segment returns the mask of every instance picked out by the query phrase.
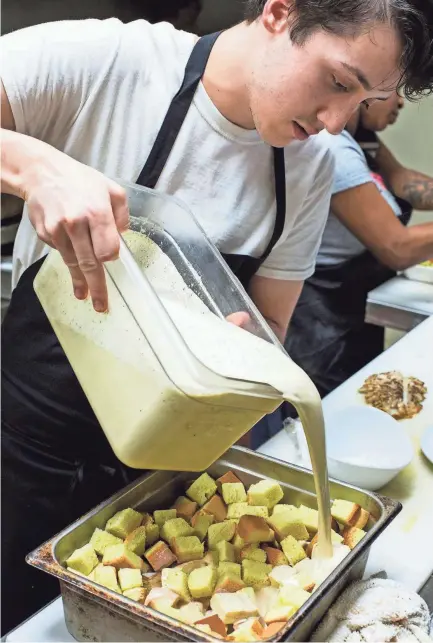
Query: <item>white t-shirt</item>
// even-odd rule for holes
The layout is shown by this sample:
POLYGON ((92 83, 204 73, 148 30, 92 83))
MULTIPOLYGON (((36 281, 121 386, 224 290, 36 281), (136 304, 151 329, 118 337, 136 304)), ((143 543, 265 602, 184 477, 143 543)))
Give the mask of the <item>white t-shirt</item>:
MULTIPOLYGON (((113 178, 135 183, 146 160, 170 103, 182 81, 186 63, 195 41, 195 35, 176 30, 167 23, 152 25, 142 20, 126 24, 114 19, 99 21, 94 19, 44 24, 9 34, 2 38, 2 77, 15 120, 17 131, 40 139, 113 178)), ((230 122, 215 108, 201 83, 156 188, 175 196, 187 204, 206 232, 222 252, 257 257, 264 252, 273 230, 276 210, 272 150, 259 137, 255 130, 244 130, 230 122)), ((323 228, 328 214, 333 165, 332 156, 317 138, 303 142, 295 141, 286 148, 287 212, 283 235, 257 274, 267 277, 286 280, 303 280, 312 274, 323 228)), ((27 267, 47 252, 47 247, 38 239, 25 210, 15 243, 13 285, 27 267)))

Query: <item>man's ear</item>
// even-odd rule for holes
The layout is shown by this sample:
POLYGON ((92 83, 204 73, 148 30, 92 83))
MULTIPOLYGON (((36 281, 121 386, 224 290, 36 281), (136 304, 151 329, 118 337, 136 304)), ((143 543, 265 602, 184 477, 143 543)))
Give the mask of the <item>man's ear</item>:
POLYGON ((290 24, 294 8, 292 0, 267 0, 261 16, 261 21, 263 25, 269 33, 276 34, 286 32, 290 24))

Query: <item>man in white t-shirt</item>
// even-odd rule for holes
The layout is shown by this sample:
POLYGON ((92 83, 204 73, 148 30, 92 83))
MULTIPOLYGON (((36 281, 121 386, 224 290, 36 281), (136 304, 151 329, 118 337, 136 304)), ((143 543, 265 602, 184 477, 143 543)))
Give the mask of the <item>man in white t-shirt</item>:
POLYGON ((2 191, 24 197, 26 206, 14 249, 14 292, 2 332, 3 514, 3 626, 4 631, 56 594, 57 583, 25 566, 24 554, 121 486, 131 474, 117 462, 33 292, 32 284, 49 246, 58 248, 70 270, 75 294, 81 300, 89 293, 98 312, 108 309, 103 263, 118 256, 119 232, 128 226, 126 192, 107 176, 156 188, 184 200, 282 340, 304 280, 311 275, 328 210, 332 171, 331 157, 313 135, 323 128, 338 134, 359 103, 385 99, 403 82, 408 93, 416 94, 433 84, 431 0, 322 0, 248 0, 246 21, 221 34, 199 39, 164 24, 152 26, 142 20, 125 25, 116 20, 71 22, 43 25, 5 36, 2 43, 2 191))

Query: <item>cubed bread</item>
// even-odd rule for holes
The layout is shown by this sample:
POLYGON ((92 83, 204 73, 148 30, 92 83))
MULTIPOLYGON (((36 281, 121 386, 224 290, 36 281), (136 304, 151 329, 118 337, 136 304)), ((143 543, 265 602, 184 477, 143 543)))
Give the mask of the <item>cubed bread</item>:
POLYGON ((123 593, 124 596, 130 599, 139 603, 144 604, 147 595, 147 591, 142 587, 138 587, 127 590, 126 589, 123 593))
POLYGON ((143 580, 141 571, 138 569, 133 569, 123 568, 118 570, 118 578, 121 590, 124 592, 130 589, 138 588, 143 586, 143 580))
POLYGON ((264 506, 253 506, 248 504, 244 502, 229 504, 227 515, 228 518, 238 519, 244 515, 254 515, 259 516, 264 518, 268 518, 269 514, 268 508, 264 506))
POLYGON ((222 484, 229 483, 240 483, 241 481, 233 472, 229 471, 222 476, 216 480, 217 487, 220 494, 222 491, 222 484))
POLYGON ((190 536, 194 535, 194 530, 191 525, 182 518, 175 518, 166 521, 162 527, 160 531, 160 535, 166 542, 170 544, 173 539, 180 536, 190 536))
POLYGON ((272 565, 273 567, 277 566, 286 565, 288 564, 287 558, 284 553, 284 552, 274 547, 264 545, 263 548, 266 554, 267 558, 267 563, 272 565))
POLYGON ((234 546, 230 543, 226 541, 221 541, 216 544, 215 549, 218 553, 219 561, 224 563, 225 561, 234 563, 236 559, 236 551, 234 546))
POLYGON ((294 585, 289 584, 285 584, 280 587, 279 591, 279 595, 278 599, 281 604, 286 605, 291 605, 297 610, 310 598, 310 594, 303 589, 294 585))
POLYGON ((290 514, 293 518, 297 518, 297 520, 300 516, 300 512, 299 508, 294 505, 284 504, 278 504, 273 508, 272 513, 272 517, 282 513, 290 514))
POLYGON ((240 643, 248 643, 252 641, 262 641, 263 627, 257 617, 241 621, 239 624, 227 638, 228 641, 234 641, 240 643))
POLYGON ((269 575, 270 580, 272 587, 278 587, 289 581, 292 582, 296 573, 295 569, 287 564, 285 565, 281 565, 273 568, 269 575))
POLYGON ((199 601, 194 601, 184 605, 179 608, 180 616, 182 622, 193 625, 199 620, 203 618, 204 614, 204 610, 202 605, 199 601))
POLYGON ((191 595, 188 588, 188 576, 183 570, 166 568, 162 570, 162 586, 170 589, 176 593, 186 602, 191 601, 191 595))
POLYGON ((264 619, 266 624, 269 625, 276 622, 287 622, 296 611, 296 609, 291 605, 285 605, 277 604, 268 611, 264 619))
POLYGON ((312 535, 316 533, 318 529, 318 523, 319 515, 317 510, 308 507, 301 504, 299 508, 298 507, 299 516, 301 520, 307 529, 310 535, 312 535))
POLYGON ((218 575, 217 582, 215 588, 215 593, 222 592, 233 593, 245 587, 245 584, 241 578, 237 574, 233 574, 229 572, 230 573, 226 573, 218 575))
POLYGON ((179 563, 202 559, 204 555, 204 546, 196 536, 180 536, 172 539, 171 544, 172 549, 179 563))
POLYGON ((223 522, 213 524, 209 526, 208 533, 208 543, 209 549, 214 549, 219 542, 224 541, 230 541, 233 537, 235 533, 236 527, 236 522, 232 520, 228 520, 223 522))
POLYGON ((212 596, 214 591, 217 579, 217 571, 215 567, 211 566, 200 568, 192 571, 188 578, 188 588, 193 598, 206 598, 212 596))
POLYGON ((154 524, 154 520, 152 516, 149 513, 145 512, 140 512, 142 517, 141 526, 147 527, 148 525, 153 524, 154 524))
POLYGON ((262 640, 267 640, 272 638, 276 636, 284 627, 287 623, 288 622, 285 621, 281 622, 273 622, 265 627, 263 630, 262 635, 262 640))
POLYGON ((169 509, 167 510, 155 510, 153 514, 154 521, 158 526, 161 529, 164 524, 169 520, 173 519, 177 517, 177 509, 169 509))
POLYGON ((235 534, 231 542, 232 542, 233 546, 240 551, 247 543, 240 537, 238 533, 235 533, 235 534))
POLYGON ((281 542, 282 549, 290 565, 293 566, 297 563, 306 558, 306 554, 302 546, 293 536, 289 535, 284 539, 281 542))
POLYGON ((146 545, 149 547, 156 543, 159 539, 160 535, 160 531, 159 526, 155 523, 151 522, 153 523, 148 524, 145 526, 146 536, 146 545))
POLYGON ((273 515, 272 517, 268 519, 268 523, 275 533, 277 540, 279 541, 283 540, 286 536, 291 535, 297 540, 307 540, 309 536, 307 529, 298 517, 294 517, 293 512, 281 512, 273 515))
POLYGON ((146 548, 146 529, 144 526, 140 526, 134 530, 126 537, 124 542, 125 546, 139 556, 143 555, 146 548))
POLYGON ((353 549, 362 539, 365 536, 366 532, 356 527, 346 527, 343 532, 343 543, 351 549, 353 549))
POLYGON ((227 627, 216 613, 213 613, 208 615, 201 618, 200 620, 196 621, 196 625, 208 625, 211 631, 225 638, 227 634, 227 627))
POLYGON ((310 593, 313 591, 316 585, 316 580, 307 572, 299 572, 295 578, 299 586, 306 591, 310 593))
POLYGON ((358 504, 349 501, 337 499, 333 501, 331 508, 331 513, 332 517, 336 519, 340 523, 344 525, 350 525, 359 511, 360 507, 358 504))
POLYGON ((217 486, 214 480, 206 473, 204 473, 194 481, 186 491, 186 495, 200 506, 202 506, 217 492, 217 486))
POLYGON ((83 545, 83 547, 76 549, 66 561, 66 566, 87 576, 88 576, 99 563, 98 558, 94 549, 90 544, 83 545))
POLYGON ((195 569, 206 566, 207 562, 203 559, 199 560, 189 561, 188 562, 182 563, 176 566, 175 569, 178 569, 184 572, 187 576, 195 569))
POLYGON ((162 572, 151 572, 143 574, 143 584, 148 591, 155 588, 162 588, 162 572))
POLYGON ((362 529, 366 526, 370 517, 370 516, 369 512, 360 507, 358 513, 356 514, 355 515, 350 523, 350 526, 362 529))
POLYGON ((182 518, 188 522, 190 522, 193 515, 196 513, 198 505, 195 501, 191 500, 184 496, 179 496, 175 502, 173 508, 175 508, 177 512, 177 517, 182 518))
POLYGON ((102 556, 106 548, 110 546, 122 543, 122 539, 107 532, 98 528, 96 528, 93 533, 89 543, 93 548, 98 555, 102 556))
POLYGON ((220 496, 216 494, 203 506, 202 510, 206 513, 214 516, 215 522, 220 522, 224 521, 227 517, 227 507, 220 496))
POLYGON ((127 508, 117 513, 108 520, 104 530, 121 539, 125 539, 133 530, 140 526, 143 518, 142 514, 131 508, 127 508))
POLYGON ((262 549, 259 548, 257 544, 248 544, 243 547, 240 551, 240 560, 246 560, 246 559, 264 563, 266 562, 267 558, 266 552, 262 549))
POLYGON ((217 551, 215 550, 211 550, 213 551, 208 551, 203 558, 203 560, 207 565, 211 565, 212 566, 217 567, 219 563, 219 555, 217 551))
POLYGON ((176 560, 176 557, 164 541, 159 541, 150 548, 145 552, 145 557, 151 566, 155 571, 158 571, 173 564, 176 560))
POLYGON ((178 605, 182 600, 178 594, 166 587, 161 587, 157 588, 153 588, 148 594, 145 600, 145 605, 164 612, 164 606, 173 607, 178 605))
POLYGON ((274 540, 274 533, 267 523, 265 519, 259 516, 244 515, 239 520, 237 528, 237 532, 239 535, 247 544, 251 543, 270 542, 274 540))
POLYGON ((271 565, 250 560, 244 560, 242 563, 242 578, 245 584, 255 589, 259 589, 270 584, 269 575, 272 570, 271 565))
POLYGON ((116 569, 127 568, 137 569, 141 570, 143 563, 142 559, 129 549, 123 543, 119 545, 114 545, 106 548, 102 560, 103 565, 116 567, 116 569))
POLYGON ((224 502, 228 505, 235 503, 247 502, 247 496, 244 485, 241 483, 224 483, 222 486, 222 494, 224 502))
POLYGON ((278 482, 267 479, 266 480, 262 480, 257 483, 250 486, 248 492, 248 502, 250 505, 261 506, 265 506, 269 509, 271 509, 283 498, 284 494, 282 489, 278 482))
POLYGON ((238 593, 243 595, 244 593, 252 602, 252 603, 256 605, 256 595, 255 590, 251 587, 248 587, 248 586, 238 591, 238 593))
MULTIPOLYGON (((103 586, 116 592, 120 593, 120 588, 118 583, 116 569, 112 566, 105 566, 99 563, 94 571, 94 581, 99 584, 103 586)), ((140 571, 138 570, 132 570, 135 571, 140 571)))
POLYGON ((219 593, 214 595, 211 600, 211 609, 218 614, 218 615, 225 624, 232 624, 241 619, 245 619, 254 616, 258 616, 257 606, 253 602, 246 594, 239 592, 234 594, 224 593, 219 593))
MULTIPOLYGON (((313 550, 316 545, 318 541, 318 534, 316 534, 308 544, 306 548, 306 552, 307 556, 311 558, 313 550)), ((332 544, 341 544, 343 541, 343 536, 342 536, 331 529, 331 540, 332 544)))
POLYGON ((218 563, 218 576, 222 576, 227 574, 236 575, 241 578, 241 564, 226 561, 218 563))
POLYGON ((216 520, 212 514, 206 514, 205 512, 199 511, 192 517, 191 521, 191 525, 194 531, 194 535, 195 535, 202 541, 206 538, 210 525, 216 520))

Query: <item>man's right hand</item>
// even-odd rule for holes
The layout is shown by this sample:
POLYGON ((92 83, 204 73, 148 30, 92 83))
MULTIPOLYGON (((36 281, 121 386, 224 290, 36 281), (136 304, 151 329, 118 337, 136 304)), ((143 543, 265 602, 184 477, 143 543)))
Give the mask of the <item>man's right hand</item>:
POLYGON ((48 155, 40 165, 25 176, 24 198, 28 205, 29 217, 40 239, 59 251, 70 271, 75 295, 78 299, 85 299, 90 291, 95 311, 104 312, 108 309, 107 290, 103 263, 117 258, 120 244, 119 233, 127 229, 129 216, 126 194, 123 188, 97 171, 84 165, 53 149, 54 154, 48 155))

